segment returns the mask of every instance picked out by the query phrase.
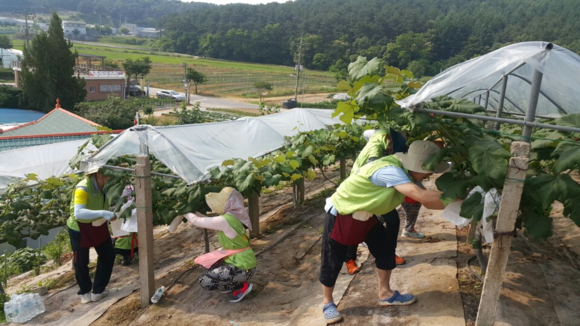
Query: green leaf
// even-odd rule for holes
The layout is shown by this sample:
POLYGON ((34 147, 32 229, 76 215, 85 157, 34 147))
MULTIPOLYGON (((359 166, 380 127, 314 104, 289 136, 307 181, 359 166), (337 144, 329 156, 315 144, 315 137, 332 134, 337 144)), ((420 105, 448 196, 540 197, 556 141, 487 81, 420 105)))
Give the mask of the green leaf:
POLYGON ((238 184, 237 187, 238 191, 242 193, 246 193, 249 189, 250 190, 253 185, 255 179, 254 174, 248 174, 246 178, 244 179, 242 183, 238 184))
POLYGON ((441 110, 449 111, 466 113, 473 114, 479 112, 483 112, 486 110, 479 105, 466 99, 458 99, 452 98, 448 106, 441 110))
POLYGON ((435 183, 438 189, 444 193, 441 196, 441 200, 444 204, 446 206, 457 199, 465 199, 469 185, 469 182, 466 180, 456 180, 451 172, 447 172, 438 178, 435 183))
POLYGON ((314 165, 317 165, 318 164, 318 160, 316 160, 316 158, 312 155, 311 154, 308 158, 310 162, 314 165))
POLYGON ((294 151, 290 151, 286 152, 286 157, 288 158, 292 158, 296 156, 296 152, 294 151))
POLYGON ((298 162, 295 160, 291 160, 289 163, 289 164, 292 169, 296 169, 300 166, 299 162, 298 162))
POLYGON ((523 220, 523 224, 525 227, 527 232, 532 239, 546 239, 552 235, 552 219, 546 214, 537 209, 528 208, 522 210, 523 220))
POLYGON ((506 149, 492 138, 486 136, 485 138, 481 140, 469 141, 468 146, 468 157, 472 164, 473 168, 478 174, 489 177, 493 179, 502 179, 505 175, 507 173, 508 161, 511 155, 506 149))
POLYGON ((351 103, 352 102, 339 102, 336 109, 334 110, 332 114, 332 118, 333 118, 340 115, 340 120, 349 126, 352 122, 355 110, 351 103))
POLYGON ((34 173, 28 173, 30 174, 26 174, 26 180, 37 181, 38 181, 38 175, 34 173))
POLYGON ((579 166, 580 166, 580 148, 578 145, 575 149, 570 149, 567 151, 562 153, 554 166, 554 173, 559 174, 566 170, 572 170, 579 166))
POLYGON ((293 182, 298 180, 302 178, 303 176, 300 174, 292 174, 291 179, 293 182))
POLYGON ((337 88, 339 91, 343 91, 350 92, 352 91, 352 86, 345 80, 343 80, 338 83, 337 88))
POLYGON ((228 160, 226 160, 222 162, 222 166, 233 166, 234 164, 234 160, 232 159, 228 160))
POLYGON ((348 67, 349 75, 351 81, 355 81, 367 75, 375 75, 379 71, 380 65, 380 61, 378 58, 374 58, 369 62, 365 57, 359 56, 355 62, 350 63, 348 67))
POLYGON ((468 219, 475 219, 476 222, 482 219, 483 213, 483 198, 480 192, 476 192, 468 198, 462 203, 460 213, 461 216, 468 219))
POLYGON ((575 198, 571 198, 564 201, 564 209, 563 214, 568 217, 572 219, 577 226, 580 226, 580 201, 575 198))
POLYGON ((286 159, 284 155, 280 154, 281 155, 277 155, 274 160, 278 163, 282 163, 286 161, 286 159))
POLYGON ((304 175, 311 181, 315 179, 317 175, 316 174, 313 170, 308 170, 304 175))
POLYGON ((573 127, 580 128, 580 113, 576 113, 572 114, 568 114, 563 116, 553 121, 558 125, 563 126, 568 126, 573 127))
POLYGON ((276 174, 274 175, 266 176, 264 182, 264 184, 268 187, 279 184, 282 177, 280 174, 276 174))
POLYGON ((549 210, 552 204, 556 200, 562 202, 580 195, 580 187, 569 175, 565 174, 556 176, 550 174, 546 174, 535 177, 529 178, 526 181, 524 191, 535 200, 534 201, 541 204, 543 210, 549 210))

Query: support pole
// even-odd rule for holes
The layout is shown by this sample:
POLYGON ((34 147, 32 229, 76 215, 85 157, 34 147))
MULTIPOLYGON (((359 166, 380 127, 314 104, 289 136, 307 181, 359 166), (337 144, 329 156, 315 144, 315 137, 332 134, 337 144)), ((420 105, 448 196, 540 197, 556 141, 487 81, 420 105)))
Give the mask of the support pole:
POLYGON ((529 162, 530 144, 523 142, 513 142, 511 146, 511 152, 513 156, 510 160, 506 180, 504 184, 493 243, 484 281, 483 289, 476 322, 476 326, 493 326, 506 266, 508 261, 517 216, 529 162))
POLYGON ((484 107, 487 111, 489 103, 489 99, 490 91, 488 91, 486 92, 485 103, 484 107))
POLYGON ((142 145, 141 153, 137 157, 137 163, 135 166, 135 179, 137 218, 138 222, 139 260, 139 274, 141 301, 141 308, 149 306, 149 301, 155 290, 155 281, 153 265, 154 260, 153 247, 153 216, 152 212, 151 171, 149 156, 146 152, 146 147, 142 145))
POLYGON ((343 180, 346 178, 346 158, 342 157, 344 158, 340 158, 340 179, 343 180))
MULTIPOLYGON (((502 112, 503 114, 503 109, 505 97, 506 89, 507 88, 508 76, 506 76, 508 75, 504 76, 502 80, 502 84, 500 93, 500 97, 498 107, 496 114, 496 118, 501 118, 502 112)), ((501 123, 497 120, 495 124, 495 129, 499 131, 501 123)))
MULTIPOLYGON (((535 70, 532 82, 530 93, 529 101, 529 105, 524 121, 529 122, 534 122, 540 91, 543 73, 537 70, 535 70)), ((531 142, 531 136, 533 128, 532 126, 527 125, 523 127, 522 137, 522 141, 531 142)))
POLYGON ((248 198, 248 203, 250 219, 252 227, 252 234, 251 232, 252 237, 256 238, 260 236, 259 218, 260 214, 259 209, 259 198, 258 193, 252 191, 248 198))
POLYGON ((468 233, 466 241, 467 244, 471 244, 472 242, 475 238, 478 222, 473 219, 472 220, 470 224, 468 233))

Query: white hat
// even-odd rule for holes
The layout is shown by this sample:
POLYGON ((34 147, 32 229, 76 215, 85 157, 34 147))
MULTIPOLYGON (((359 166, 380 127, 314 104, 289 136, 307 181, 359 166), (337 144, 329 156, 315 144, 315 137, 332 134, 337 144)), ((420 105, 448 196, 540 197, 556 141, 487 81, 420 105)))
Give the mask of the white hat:
POLYGON ((370 129, 363 132, 363 136, 367 142, 370 138, 377 130, 370 129))
POLYGON ((446 162, 441 162, 433 171, 424 169, 424 162, 430 157, 440 151, 440 148, 435 144, 431 142, 419 140, 420 141, 415 141, 411 144, 407 153, 396 153, 395 155, 399 158, 403 165, 403 167, 410 171, 422 173, 443 173, 450 165, 446 162))

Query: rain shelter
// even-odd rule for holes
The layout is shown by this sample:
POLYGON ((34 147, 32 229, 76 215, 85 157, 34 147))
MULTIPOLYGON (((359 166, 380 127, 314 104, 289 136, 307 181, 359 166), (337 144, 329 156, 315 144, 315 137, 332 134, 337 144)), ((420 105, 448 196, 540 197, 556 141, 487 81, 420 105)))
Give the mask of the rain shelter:
POLYGON ((525 115, 529 108, 534 107, 534 117, 553 117, 573 113, 580 113, 580 92, 576 91, 580 83, 580 56, 562 47, 545 42, 536 41, 513 44, 484 55, 456 65, 442 72, 430 80, 415 94, 397 102, 402 107, 413 110, 432 98, 445 95, 454 98, 472 100, 488 110, 497 112, 498 118, 503 112, 517 115, 525 115), (537 91, 537 100, 534 99, 537 91))
MULTIPOLYGON (((77 154, 79 146, 85 143, 86 139, 35 146, 0 152, 0 194, 5 191, 7 185, 19 178, 23 178, 30 173, 35 173, 39 179, 43 180, 53 176, 58 176, 73 172, 69 165, 70 159, 77 154)), ((85 149, 84 151, 97 150, 91 143, 85 149)))
MULTIPOLYGON (((257 157, 282 147, 286 142, 285 137, 295 135, 300 132, 321 129, 327 126, 342 122, 337 118, 330 118, 333 110, 311 109, 294 109, 285 112, 254 118, 242 118, 234 121, 175 126, 157 127, 143 125, 127 129, 101 148, 88 162, 88 166, 103 166, 111 157, 140 154, 140 144, 147 145, 151 154, 153 154, 179 176, 190 183, 203 179, 208 169, 214 166, 219 166, 225 159, 257 157)), ((14 178, 22 178, 29 173, 37 173, 39 180, 72 172, 68 164, 70 159, 77 153, 78 149, 86 140, 73 141, 32 147, 7 151, 0 153, 0 194, 14 178)))

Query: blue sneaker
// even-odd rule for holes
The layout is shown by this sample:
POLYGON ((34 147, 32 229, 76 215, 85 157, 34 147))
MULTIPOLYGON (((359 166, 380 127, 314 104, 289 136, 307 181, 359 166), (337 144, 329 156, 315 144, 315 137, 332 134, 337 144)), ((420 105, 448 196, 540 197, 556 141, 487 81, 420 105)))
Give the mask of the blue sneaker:
POLYGON ((234 303, 237 302, 241 301, 246 295, 250 293, 253 287, 253 284, 246 282, 244 282, 244 286, 240 289, 235 291, 233 291, 232 295, 229 300, 229 301, 234 303))
POLYGON ((416 300, 415 296, 411 294, 401 294, 397 291, 395 291, 394 295, 391 297, 387 299, 383 300, 378 300, 379 305, 384 306, 396 306, 409 305, 415 302, 416 300))

